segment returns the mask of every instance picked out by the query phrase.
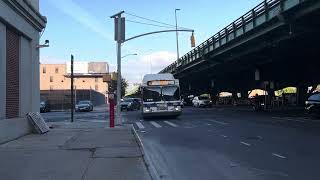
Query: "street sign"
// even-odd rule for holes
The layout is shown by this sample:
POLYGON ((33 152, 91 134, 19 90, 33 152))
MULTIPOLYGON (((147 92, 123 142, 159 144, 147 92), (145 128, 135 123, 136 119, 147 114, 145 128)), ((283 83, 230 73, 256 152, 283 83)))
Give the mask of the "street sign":
POLYGON ((120 42, 124 42, 125 40, 125 19, 126 18, 122 17, 120 19, 120 31, 119 28, 119 24, 118 26, 119 18, 114 18, 115 32, 115 41, 120 42), (120 33, 120 36, 117 35, 120 33))

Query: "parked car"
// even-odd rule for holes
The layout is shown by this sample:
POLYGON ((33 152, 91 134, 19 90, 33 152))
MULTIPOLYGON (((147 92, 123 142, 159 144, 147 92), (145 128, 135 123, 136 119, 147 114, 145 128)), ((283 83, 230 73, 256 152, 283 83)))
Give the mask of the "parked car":
POLYGON ((212 107, 212 103, 211 99, 207 96, 196 96, 192 101, 193 106, 196 107, 212 107))
POLYGON ((75 108, 76 111, 78 112, 82 111, 86 111, 90 112, 88 111, 93 111, 93 106, 92 102, 88 100, 83 100, 85 101, 79 101, 75 108))
POLYGON ((140 108, 140 105, 138 101, 133 98, 125 98, 123 99, 122 99, 120 104, 121 106, 121 111, 124 110, 130 111, 131 110, 136 110, 140 108))
POLYGON ((50 104, 46 101, 41 101, 40 104, 40 112, 43 113, 50 112, 51 111, 50 104))
POLYGON ((142 102, 141 98, 133 98, 133 99, 137 105, 139 107, 136 109, 140 109, 142 102))
POLYGON ((192 106, 193 105, 192 101, 194 97, 193 95, 189 95, 188 97, 184 97, 183 100, 184 107, 185 106, 192 106))
POLYGON ((318 94, 314 94, 309 97, 305 103, 306 105, 305 110, 306 108, 307 112, 311 114, 312 113, 320 114, 320 93, 316 93, 318 94))

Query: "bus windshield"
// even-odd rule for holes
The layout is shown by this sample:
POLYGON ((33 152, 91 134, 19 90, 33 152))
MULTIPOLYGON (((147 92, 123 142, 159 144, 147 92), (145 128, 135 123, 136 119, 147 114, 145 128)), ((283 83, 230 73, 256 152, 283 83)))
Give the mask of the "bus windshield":
POLYGON ((146 102, 156 102, 161 101, 161 88, 159 87, 144 87, 143 90, 143 101, 146 102))
POLYGON ((146 102, 157 102, 162 100, 165 101, 176 101, 180 99, 179 90, 180 89, 176 86, 165 86, 161 87, 157 86, 159 87, 144 87, 143 90, 143 101, 146 102))
POLYGON ((162 88, 162 96, 164 101, 175 101, 180 99, 179 94, 179 88, 176 86, 165 86, 163 87, 162 88))

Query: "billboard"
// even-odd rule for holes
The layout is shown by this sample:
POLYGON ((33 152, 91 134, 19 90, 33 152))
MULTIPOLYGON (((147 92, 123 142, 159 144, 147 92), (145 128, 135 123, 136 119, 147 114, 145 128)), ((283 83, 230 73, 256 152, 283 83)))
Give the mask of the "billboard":
MULTIPOLYGON (((88 64, 90 63, 86 62, 74 62, 74 64, 73 69, 74 73, 78 74, 76 73, 87 74, 88 72, 88 64)), ((71 72, 71 62, 67 62, 67 73, 70 74, 71 72)))

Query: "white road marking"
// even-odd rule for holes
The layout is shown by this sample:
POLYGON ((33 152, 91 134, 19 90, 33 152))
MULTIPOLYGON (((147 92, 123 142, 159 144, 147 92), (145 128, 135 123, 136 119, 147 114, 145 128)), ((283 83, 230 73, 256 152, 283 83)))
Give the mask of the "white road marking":
POLYGON ((280 158, 285 159, 287 157, 274 153, 272 153, 272 155, 280 158))
POLYGON ((162 126, 157 123, 153 121, 150 121, 151 124, 157 128, 161 128, 162 126))
POLYGON ((139 129, 144 129, 145 127, 141 124, 143 123, 137 122, 136 121, 136 125, 137 125, 139 129))
POLYGON ((220 135, 221 137, 225 138, 229 137, 225 135, 220 135))
POLYGON ((105 123, 108 121, 102 120, 78 120, 81 122, 92 122, 101 123, 105 123))
POLYGON ((304 120, 294 119, 293 119, 289 117, 271 117, 271 118, 280 120, 285 121, 293 121, 300 122, 304 123, 305 121, 304 120))
POLYGON ((179 126, 173 123, 168 121, 164 121, 164 122, 173 127, 177 127, 179 126))
POLYGON ((240 143, 247 146, 252 146, 250 144, 242 141, 240 143))
POLYGON ((209 121, 222 125, 227 125, 228 123, 220 121, 213 120, 209 120, 209 121))

